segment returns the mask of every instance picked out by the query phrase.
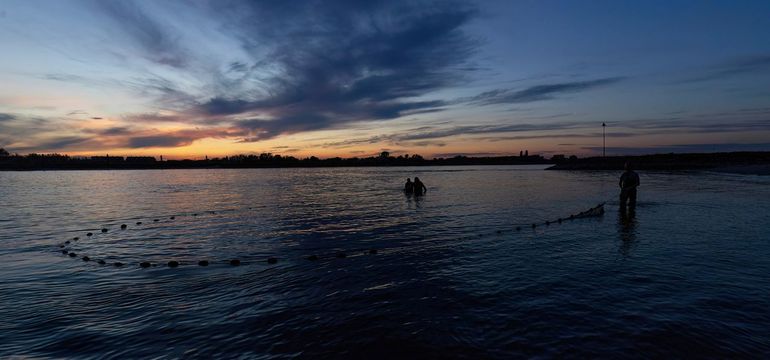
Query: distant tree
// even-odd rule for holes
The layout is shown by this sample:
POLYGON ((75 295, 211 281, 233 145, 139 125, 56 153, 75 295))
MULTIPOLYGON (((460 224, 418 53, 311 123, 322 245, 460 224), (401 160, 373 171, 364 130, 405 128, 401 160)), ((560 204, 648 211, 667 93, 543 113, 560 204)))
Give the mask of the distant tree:
POLYGON ((390 155, 391 154, 387 151, 383 151, 382 153, 381 151, 380 157, 383 158, 388 158, 390 155))
POLYGON ((10 153, 3 148, 0 148, 0 157, 6 157, 10 156, 10 153))

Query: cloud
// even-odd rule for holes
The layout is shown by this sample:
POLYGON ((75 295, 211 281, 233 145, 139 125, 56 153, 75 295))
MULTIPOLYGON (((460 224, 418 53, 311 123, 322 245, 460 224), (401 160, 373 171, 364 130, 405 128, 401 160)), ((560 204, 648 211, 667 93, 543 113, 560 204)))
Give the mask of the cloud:
MULTIPOLYGON (((243 135, 242 130, 230 127, 212 127, 199 129, 200 128, 168 131, 148 130, 139 130, 126 132, 114 138, 121 143, 120 147, 135 148, 164 147, 178 147, 187 146, 200 139, 209 138, 230 138, 243 135)), ((110 128, 105 131, 110 131, 110 128)))
POLYGON ((443 142, 427 141, 417 141, 419 142, 414 142, 409 144, 409 145, 421 147, 435 146, 439 147, 443 147, 447 145, 447 144, 443 142))
POLYGON ((97 6, 115 23, 119 25, 122 31, 134 45, 136 52, 152 62, 178 68, 186 67, 189 56, 187 51, 181 47, 178 40, 179 36, 174 34, 173 28, 167 23, 161 23, 148 14, 135 2, 116 0, 114 1, 96 1, 97 6))
MULTIPOLYGON (((42 79, 55 81, 70 82, 82 82, 86 80, 84 77, 76 75, 68 74, 51 73, 49 74, 44 74, 39 77, 42 79)), ((77 113, 82 110, 74 110, 73 115, 77 113)))
POLYGON ((439 128, 418 132, 402 134, 398 136, 398 140, 420 140, 440 138, 462 135, 498 133, 523 132, 534 131, 547 131, 568 129, 583 128, 594 126, 596 124, 581 122, 561 122, 559 123, 518 124, 498 125, 477 125, 459 126, 447 128, 439 128))
MULTIPOLYGON (((499 136, 475 138, 476 140, 483 141, 489 141, 493 142, 502 141, 523 140, 542 139, 572 138, 601 138, 603 134, 601 133, 558 133, 554 134, 532 135, 508 136, 499 136)), ((610 138, 624 138, 644 135, 644 134, 625 132, 610 132, 605 135, 610 138)))
POLYGON ((190 145, 195 139, 194 137, 186 136, 164 135, 156 135, 152 136, 132 137, 128 139, 127 146, 131 148, 163 147, 178 147, 190 145))
POLYGON ((722 114, 716 118, 711 119, 698 117, 690 118, 674 118, 644 119, 630 120, 612 123, 607 123, 608 127, 621 127, 636 130, 641 130, 646 131, 641 134, 660 133, 673 133, 677 132, 688 133, 721 133, 751 131, 770 131, 770 117, 766 118, 756 118, 740 119, 734 114, 722 114))
POLYGON ((746 74, 753 74, 770 72, 770 55, 763 54, 732 59, 721 64, 712 67, 704 71, 703 74, 682 80, 678 83, 689 83, 702 82, 721 79, 746 74))
POLYGON ((142 113, 138 114, 128 114, 123 116, 124 120, 134 123, 147 123, 170 122, 184 122, 188 123, 192 122, 185 117, 177 114, 172 114, 146 113, 142 113))
POLYGON ((248 66, 245 64, 241 62, 231 62, 228 68, 228 71, 231 72, 239 73, 243 73, 248 71, 248 66))
MULTIPOLYGON (((492 142, 543 139, 559 139, 572 138, 579 139, 600 138, 603 133, 596 131, 585 131, 600 128, 601 122, 565 121, 498 125, 472 125, 448 127, 425 126, 406 130, 396 133, 385 134, 327 142, 320 146, 326 148, 345 148, 360 145, 383 143, 406 146, 415 146, 419 143, 426 144, 426 140, 439 139, 467 135, 489 135, 487 136, 474 136, 472 141, 487 141, 492 142), (509 135, 512 133, 519 133, 522 135, 509 135)), ((674 117, 641 119, 613 122, 606 122, 610 131, 605 132, 608 138, 623 138, 669 134, 683 134, 757 132, 770 131, 770 118, 753 118, 754 114, 764 115, 764 109, 756 108, 746 112, 742 109, 735 113, 713 115, 718 117, 727 116, 733 119, 728 122, 719 118, 713 119, 699 117, 689 118, 680 118, 674 117), (738 118, 737 113, 748 114, 749 118, 738 118)))
POLYGON ((617 83, 625 79, 621 77, 613 77, 584 81, 559 83, 535 85, 521 90, 507 89, 498 89, 485 92, 473 97, 464 99, 467 102, 479 105, 510 104, 517 103, 524 103, 554 99, 557 95, 580 92, 617 83))
MULTIPOLYGON (((593 128, 597 127, 597 123, 575 122, 561 122, 557 123, 542 123, 495 125, 477 125, 459 126, 447 128, 426 126, 407 130, 397 133, 383 134, 362 138, 356 138, 324 143, 321 147, 342 148, 365 144, 374 144, 384 142, 401 145, 412 146, 443 146, 444 142, 429 142, 429 140, 465 135, 501 134, 510 133, 521 133, 593 128)), ((563 133, 508 136, 503 135, 482 137, 475 137, 474 140, 483 141, 499 141, 574 137, 585 138, 602 137, 600 132, 594 133, 563 133)), ((639 134, 625 132, 609 132, 607 136, 624 137, 631 137, 639 134)))
MULTIPOLYGON (((262 74, 259 83, 265 87, 239 93, 223 93, 201 102, 190 112, 199 116, 243 116, 235 125, 251 132, 244 141, 258 141, 285 134, 334 128, 351 122, 395 119, 405 115, 439 111, 447 104, 440 100, 414 100, 438 90, 459 84, 469 70, 462 68, 477 49, 478 42, 465 34, 462 28, 477 15, 476 9, 466 5, 447 2, 433 3, 429 6, 402 1, 355 4, 345 1, 315 2, 311 0, 286 3, 248 2, 228 2, 220 13, 230 17, 230 30, 253 57, 254 72, 262 74)), ((228 71, 246 71, 245 63, 235 62, 230 64, 228 71)))
POLYGON ((74 145, 82 143, 88 141, 89 139, 88 137, 74 136, 67 136, 65 137, 59 137, 52 139, 48 140, 37 145, 37 147, 44 149, 61 149, 70 147, 74 145))
POLYGON ((96 134, 104 136, 111 136, 128 135, 133 132, 127 127, 118 126, 120 127, 112 127, 104 129, 88 129, 84 131, 86 132, 96 134))
POLYGON ((85 110, 74 110, 69 112, 65 115, 70 116, 84 115, 88 115, 88 114, 85 110))
POLYGON ((0 122, 9 121, 16 119, 16 116, 15 116, 11 114, 4 113, 0 113, 0 122))

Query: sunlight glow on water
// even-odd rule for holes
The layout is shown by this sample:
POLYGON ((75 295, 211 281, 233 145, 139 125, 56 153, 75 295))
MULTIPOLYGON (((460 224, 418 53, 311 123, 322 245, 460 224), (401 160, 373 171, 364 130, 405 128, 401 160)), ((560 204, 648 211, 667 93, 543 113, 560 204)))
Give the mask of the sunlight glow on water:
POLYGON ((0 356, 17 355, 42 356, 179 357, 201 356, 308 357, 393 357, 402 355, 463 358, 556 355, 643 357, 670 355, 753 356, 769 351, 770 308, 770 232, 770 178, 702 173, 643 173, 636 219, 630 223, 619 220, 615 195, 618 174, 613 172, 554 172, 535 167, 482 167, 15 172, 0 173, 0 274, 3 280, 0 302, 5 313, 0 322, 0 356), (526 224, 568 216, 610 198, 605 216, 515 231, 512 224, 526 224), (58 243, 77 237, 68 248, 96 259, 126 263, 122 268, 81 261, 59 253, 58 243), (405 197, 400 190, 406 177, 420 176, 430 190, 421 200, 405 197), (139 261, 148 261, 162 265, 141 270, 139 261), (243 266, 231 267, 225 260, 239 258, 243 266), (178 269, 162 266, 171 260, 182 262, 178 269), (212 263, 207 268, 195 265, 204 258, 212 263), (321 257, 317 262, 305 259, 314 253, 321 257), (276 257, 278 264, 267 264, 267 257, 276 257), (341 250, 349 256, 335 258, 341 250))

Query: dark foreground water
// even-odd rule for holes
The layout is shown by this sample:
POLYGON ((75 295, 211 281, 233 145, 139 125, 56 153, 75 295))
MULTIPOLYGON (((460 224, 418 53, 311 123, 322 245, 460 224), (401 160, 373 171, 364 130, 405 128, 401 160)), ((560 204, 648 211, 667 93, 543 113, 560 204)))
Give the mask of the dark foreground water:
POLYGON ((516 230, 517 225, 566 217, 615 195, 618 172, 553 172, 531 167, 403 168, 25 172, 0 172, 0 356, 65 357, 178 358, 387 358, 650 357, 768 357, 770 343, 770 177, 697 173, 643 173, 636 219, 620 219, 616 199, 609 201, 605 216, 516 230), (418 175, 430 190, 420 201, 400 193, 404 178, 418 175), (77 253, 75 258, 61 253, 60 246, 77 253), (155 265, 143 270, 138 264, 144 260, 155 265), (241 266, 230 266, 229 259, 240 259, 241 266), (175 269, 166 265, 171 259, 180 263, 175 269), (197 266, 199 260, 210 260, 210 266, 197 266))

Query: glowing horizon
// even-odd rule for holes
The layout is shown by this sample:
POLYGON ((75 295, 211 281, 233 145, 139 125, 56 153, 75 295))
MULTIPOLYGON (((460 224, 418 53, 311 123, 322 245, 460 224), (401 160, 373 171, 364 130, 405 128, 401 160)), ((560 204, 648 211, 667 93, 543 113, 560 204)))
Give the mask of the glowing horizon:
POLYGON ((388 151, 394 154, 419 154, 426 157, 517 155, 522 149, 534 154, 597 155, 602 145, 602 123, 607 123, 607 155, 698 151, 770 150, 770 39, 765 34, 770 25, 770 2, 756 1, 696 4, 673 2, 622 4, 610 1, 590 4, 492 1, 487 2, 451 1, 425 3, 404 1, 362 3, 299 1, 282 4, 241 1, 160 2, 138 1, 11 1, 0 2, 0 39, 4 50, 0 66, 0 146, 13 153, 65 153, 70 155, 161 156, 173 159, 268 153, 299 157, 362 157, 388 151))

